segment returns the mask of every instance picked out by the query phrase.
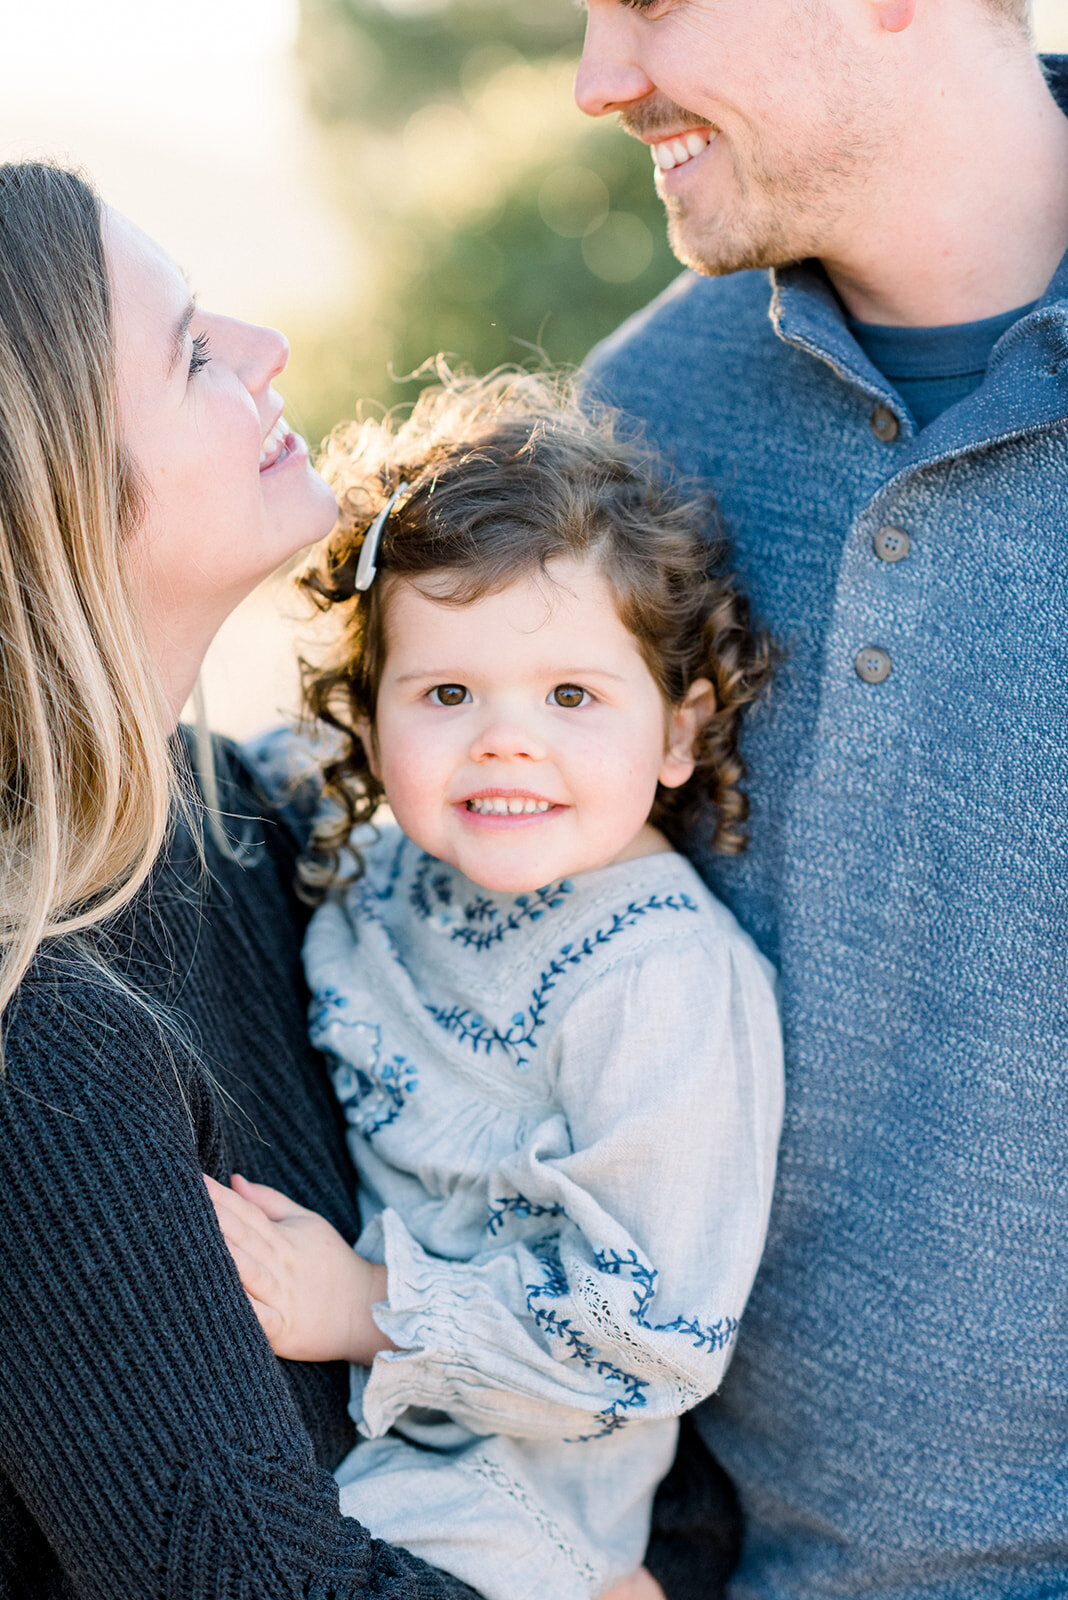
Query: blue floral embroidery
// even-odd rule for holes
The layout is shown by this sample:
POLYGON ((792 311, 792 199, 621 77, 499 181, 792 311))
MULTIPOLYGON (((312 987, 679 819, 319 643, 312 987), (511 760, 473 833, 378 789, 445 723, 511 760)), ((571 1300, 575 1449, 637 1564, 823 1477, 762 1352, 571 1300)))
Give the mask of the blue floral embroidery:
POLYGON ((511 1057, 515 1066, 521 1068, 526 1065, 526 1059, 521 1056, 516 1048, 516 1043, 521 1041, 526 1019, 523 1012, 514 1014, 508 1032, 503 1033, 489 1025, 481 1015, 461 1006, 441 1007, 426 1004, 425 1008, 429 1015, 448 1033, 455 1036, 460 1042, 470 1044, 475 1053, 483 1052, 488 1055, 495 1045, 511 1057))
POLYGON ((318 1043, 332 1020, 340 1020, 340 1013, 348 1006, 348 999, 332 986, 327 986, 315 992, 309 1004, 309 1028, 313 1042, 318 1043))
POLYGON ((494 1047, 501 1049, 520 1071, 529 1068, 530 1057, 522 1052, 537 1049, 536 1031, 544 1024, 550 996, 560 978, 651 912, 698 912, 698 905, 688 894, 661 896, 654 894, 643 902, 631 902, 623 911, 615 913, 610 924, 585 937, 580 945, 565 944, 541 975, 526 1011, 514 1013, 507 1031, 503 1032, 487 1024, 482 1016, 460 1006, 437 1007, 427 1003, 426 1010, 445 1031, 470 1046, 474 1052, 489 1054, 494 1047))
POLYGON ((624 1257, 615 1251, 598 1253, 595 1259, 599 1270, 614 1276, 629 1276, 634 1284, 635 1303, 630 1314, 644 1329, 657 1332, 681 1332, 691 1337, 694 1349, 706 1349, 711 1352, 725 1349, 737 1335, 739 1320, 730 1316, 721 1317, 715 1323, 707 1325, 694 1318, 677 1317, 668 1323, 653 1324, 648 1320, 647 1313, 654 1296, 658 1272, 641 1261, 633 1249, 624 1257))
POLYGON ((531 1201, 521 1194, 511 1197, 502 1197, 491 1202, 486 1231, 495 1236, 503 1227, 506 1216, 510 1214, 523 1218, 566 1215, 563 1207, 556 1203, 546 1206, 531 1201))
POLYGON ((452 890, 449 870, 436 858, 424 853, 413 875, 409 893, 409 902, 416 913, 423 920, 430 919, 438 908, 452 906, 452 890))
MULTIPOLYGON (((548 1234, 533 1242, 529 1247, 532 1253, 539 1261, 545 1274, 545 1281, 541 1292, 551 1298, 563 1298, 569 1291, 569 1284, 561 1261, 558 1235, 548 1234)), ((563 1207, 543 1208, 562 1212, 563 1207)))
POLYGON ((397 1119, 407 1099, 418 1086, 418 1071, 414 1064, 399 1054, 380 1064, 381 1031, 376 1025, 356 1021, 346 1028, 346 1056, 344 1060, 331 1051, 330 1076, 347 1122, 365 1137, 370 1138, 397 1119))
POLYGON ((537 922, 549 910, 556 910, 565 904, 566 896, 573 892, 573 885, 566 879, 556 884, 540 888, 531 893, 516 897, 513 910, 502 918, 498 907, 488 897, 478 896, 464 907, 465 923, 452 930, 451 939, 461 942, 468 948, 483 951, 502 941, 507 934, 517 931, 527 922, 537 922))
POLYGON ((596 1415, 597 1431, 572 1438, 564 1442, 584 1442, 613 1433, 626 1424, 627 1412, 645 1407, 648 1382, 608 1361, 568 1317, 559 1316, 554 1308, 538 1305, 540 1299, 560 1299, 569 1289, 557 1253, 537 1251, 545 1276, 542 1283, 527 1285, 527 1305, 534 1322, 546 1335, 563 1340, 568 1355, 599 1375, 608 1384, 619 1385, 624 1392, 596 1415))
POLYGON ((391 860, 386 882, 378 893, 378 899, 385 900, 392 898, 395 885, 401 874, 405 852, 409 842, 403 834, 398 841, 391 860))
POLYGON ((391 898, 394 892, 392 883, 387 884, 382 890, 377 889, 367 877, 362 877, 350 886, 347 892, 347 910, 350 921, 358 926, 361 919, 374 922, 380 930, 393 957, 398 963, 403 964, 395 932, 379 908, 382 902, 391 898))

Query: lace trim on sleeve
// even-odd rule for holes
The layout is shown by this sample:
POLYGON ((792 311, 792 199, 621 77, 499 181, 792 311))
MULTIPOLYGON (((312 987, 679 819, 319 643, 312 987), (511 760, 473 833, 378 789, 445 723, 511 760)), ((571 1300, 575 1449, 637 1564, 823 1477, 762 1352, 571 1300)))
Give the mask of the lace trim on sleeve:
POLYGON ((655 1373, 678 1392, 681 1409, 689 1409, 705 1397, 705 1392, 655 1351, 629 1327, 617 1319, 596 1277, 584 1272, 575 1279, 573 1291, 582 1304, 591 1323, 609 1342, 625 1346, 636 1366, 655 1373))

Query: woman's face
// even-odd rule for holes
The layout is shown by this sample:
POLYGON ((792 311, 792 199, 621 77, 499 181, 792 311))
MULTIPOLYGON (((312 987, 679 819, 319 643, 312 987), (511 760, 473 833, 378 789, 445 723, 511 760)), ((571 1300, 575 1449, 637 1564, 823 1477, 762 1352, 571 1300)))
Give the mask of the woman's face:
POLYGON ((288 344, 278 332, 203 311, 193 303, 184 275, 162 249, 119 213, 105 212, 104 239, 112 292, 121 434, 140 481, 144 510, 133 541, 134 573, 148 638, 169 697, 177 712, 191 689, 207 646, 224 618, 255 585, 298 551, 325 535, 334 523, 336 508, 332 492, 309 464, 306 444, 282 423, 283 401, 271 384, 287 363, 288 344))

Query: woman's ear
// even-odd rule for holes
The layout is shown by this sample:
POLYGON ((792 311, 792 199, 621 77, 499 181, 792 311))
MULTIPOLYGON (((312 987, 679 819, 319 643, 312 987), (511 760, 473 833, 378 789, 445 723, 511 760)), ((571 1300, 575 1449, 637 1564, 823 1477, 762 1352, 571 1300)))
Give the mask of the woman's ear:
POLYGON ((708 678, 698 678, 689 688, 682 702, 669 713, 666 753, 659 774, 659 782, 667 787, 679 787, 690 778, 695 767, 694 746, 699 731, 715 713, 717 706, 715 690, 708 678))

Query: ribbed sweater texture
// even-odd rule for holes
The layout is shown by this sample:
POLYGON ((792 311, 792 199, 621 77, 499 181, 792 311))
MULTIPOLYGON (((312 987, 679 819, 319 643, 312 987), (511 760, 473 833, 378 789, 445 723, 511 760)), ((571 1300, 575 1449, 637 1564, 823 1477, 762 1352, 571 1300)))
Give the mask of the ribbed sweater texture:
POLYGON ((93 945, 62 939, 42 953, 5 1018, 6 1075, 0 1084, 0 1596, 10 1600, 352 1600, 363 1596, 458 1600, 472 1591, 340 1517, 331 1469, 351 1445, 346 1367, 281 1363, 272 1354, 241 1289, 215 1222, 200 1173, 226 1181, 233 1170, 282 1189, 325 1215, 350 1239, 358 1232, 350 1168, 322 1065, 307 1042, 300 944, 306 914, 293 893, 295 845, 279 819, 271 817, 230 746, 218 750, 224 806, 237 860, 206 837, 207 875, 188 831, 179 826, 146 891, 93 945))

